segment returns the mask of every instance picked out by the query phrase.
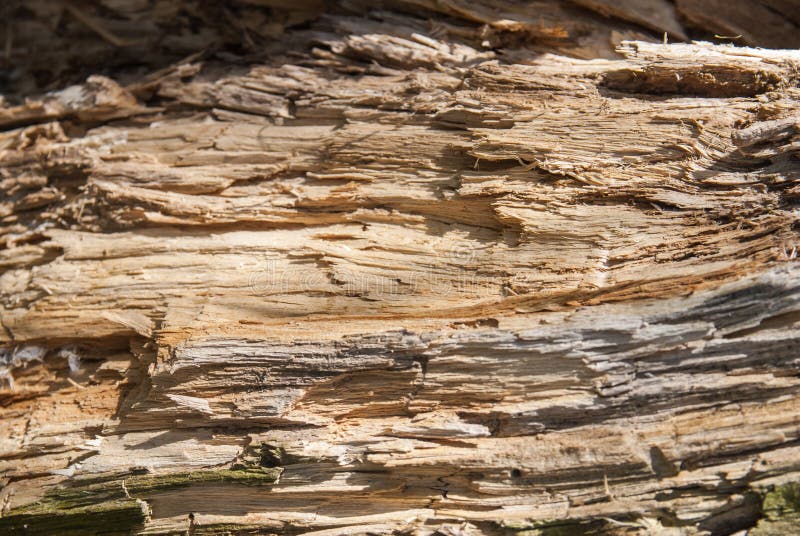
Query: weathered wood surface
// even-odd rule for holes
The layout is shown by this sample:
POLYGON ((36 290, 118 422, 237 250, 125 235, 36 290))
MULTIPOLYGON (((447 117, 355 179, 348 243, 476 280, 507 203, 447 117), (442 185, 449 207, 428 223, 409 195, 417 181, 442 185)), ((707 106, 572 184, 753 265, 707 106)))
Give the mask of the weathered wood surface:
MULTIPOLYGON (((0 380, 1 530, 13 534, 92 532, 146 533, 509 534, 522 531, 633 534, 729 534, 755 526, 751 534, 782 534, 797 525, 800 436, 798 209, 800 169, 800 52, 699 44, 661 44, 654 35, 666 31, 679 40, 696 31, 714 2, 608 2, 476 4, 419 1, 394 3, 368 15, 339 10, 320 18, 318 5, 251 7, 241 22, 281 36, 265 54, 235 58, 228 53, 195 55, 147 76, 125 66, 117 81, 102 75, 23 100, 16 98, 37 85, 29 70, 15 74, 0 114, 0 380), (270 30, 256 15, 284 13, 270 30), (615 57, 610 43, 626 36, 643 39, 621 43, 615 57)), ((75 24, 130 55, 156 41, 129 35, 78 4, 69 6, 64 37, 75 24)), ((740 32, 745 43, 794 46, 793 34, 747 24, 740 3, 726 2, 710 31, 740 32)), ((793 1, 756 4, 789 25, 793 1)), ((47 9, 35 2, 22 27, 45 24, 47 9)), ((163 39, 162 11, 138 32, 163 39)), ((32 56, 38 61, 75 52, 67 47, 32 56)), ((25 43, 57 38, 28 31, 25 43)))

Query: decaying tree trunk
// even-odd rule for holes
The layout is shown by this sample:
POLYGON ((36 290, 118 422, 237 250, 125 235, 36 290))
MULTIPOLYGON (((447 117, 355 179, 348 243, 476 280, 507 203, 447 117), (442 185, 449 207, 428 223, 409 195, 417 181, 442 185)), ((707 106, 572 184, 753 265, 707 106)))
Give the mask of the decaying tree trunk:
POLYGON ((616 1, 537 2, 408 0, 378 4, 267 1, 213 6, 190 2, 115 1, 92 4, 31 3, 7 7, 5 97, 0 108, 0 424, 0 534, 189 533, 493 535, 533 534, 796 534, 800 491, 800 268, 796 266, 800 196, 800 52, 674 41, 722 33, 742 44, 799 47, 798 2, 616 1))

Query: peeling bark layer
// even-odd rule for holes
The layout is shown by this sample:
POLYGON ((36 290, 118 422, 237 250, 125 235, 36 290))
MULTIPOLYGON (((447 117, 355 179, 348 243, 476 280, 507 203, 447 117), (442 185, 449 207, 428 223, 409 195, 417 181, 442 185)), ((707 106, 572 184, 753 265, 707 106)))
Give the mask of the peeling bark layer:
MULTIPOLYGON (((77 4, 57 13, 86 30, 84 49, 98 38, 129 53, 157 42, 166 67, 145 75, 126 64, 117 78, 95 74, 78 84, 16 99, 40 82, 21 72, 0 111, 0 395, 1 530, 13 534, 92 533, 557 534, 729 534, 752 527, 752 534, 779 534, 798 524, 800 275, 796 263, 800 159, 800 52, 653 40, 663 30, 680 40, 699 30, 737 30, 743 22, 732 1, 718 28, 703 25, 707 3, 594 1, 478 4, 418 1, 389 3, 365 15, 343 5, 326 13, 314 3, 229 8, 283 16, 264 54, 199 53, 180 61, 165 39, 166 15, 143 10, 143 36, 128 36, 102 17, 132 4, 112 3, 96 12, 77 4), (641 37, 609 49, 613 35, 641 37)), ((792 45, 791 38, 749 25, 745 42, 792 45)), ((232 15, 256 48, 268 26, 232 15)), ((24 24, 45 24, 49 11, 33 2, 24 24)), ((773 15, 791 13, 791 2, 760 2, 773 15)), ((219 48, 234 38, 214 24, 219 48)))

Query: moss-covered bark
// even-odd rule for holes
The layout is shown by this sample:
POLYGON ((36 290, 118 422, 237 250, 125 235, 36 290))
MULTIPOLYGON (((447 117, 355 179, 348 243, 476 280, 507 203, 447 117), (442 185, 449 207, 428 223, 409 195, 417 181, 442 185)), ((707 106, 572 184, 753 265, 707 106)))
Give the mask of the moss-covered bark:
POLYGON ((148 518, 149 510, 146 499, 159 493, 171 489, 225 483, 248 485, 274 484, 280 475, 281 469, 241 464, 235 469, 226 469, 159 475, 136 475, 99 481, 83 481, 49 493, 39 502, 10 510, 0 521, 0 534, 56 535, 130 534, 142 527, 148 518))
POLYGON ((763 517, 753 529, 748 532, 748 536, 782 536, 800 533, 800 482, 793 482, 779 486, 765 494, 762 505, 763 517))

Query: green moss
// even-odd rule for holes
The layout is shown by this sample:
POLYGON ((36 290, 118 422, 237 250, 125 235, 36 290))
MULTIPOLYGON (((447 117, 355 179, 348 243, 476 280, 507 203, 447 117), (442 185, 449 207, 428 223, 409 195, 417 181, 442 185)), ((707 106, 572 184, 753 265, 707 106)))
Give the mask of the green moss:
POLYGON ((129 534, 136 528, 143 526, 147 518, 147 507, 143 502, 132 499, 114 500, 104 500, 95 504, 62 509, 57 501, 46 499, 36 504, 12 510, 0 519, 0 534, 48 535, 57 534, 66 536, 92 534, 116 535, 129 534))
POLYGON ((756 526, 747 533, 751 536, 783 536, 787 534, 800 534, 800 482, 793 482, 776 487, 764 494, 762 505, 762 517, 756 526))
POLYGON ((243 467, 234 469, 222 469, 210 471, 202 471, 165 475, 147 475, 130 477, 124 481, 128 492, 133 496, 143 496, 149 493, 199 484, 212 483, 233 483, 253 485, 273 484, 283 471, 279 468, 243 467))
POLYGON ((161 475, 138 475, 101 481, 76 481, 71 486, 50 492, 39 502, 11 510, 0 519, 0 534, 62 534, 66 535, 107 534, 129 534, 147 522, 147 505, 141 500, 165 490, 191 486, 218 483, 234 483, 246 485, 266 485, 274 483, 281 474, 282 469, 245 465, 234 469, 224 469, 161 475))
POLYGON ((794 482, 779 486, 764 495, 763 508, 765 514, 782 516, 788 513, 792 513, 796 514, 800 513, 800 482, 794 482))

